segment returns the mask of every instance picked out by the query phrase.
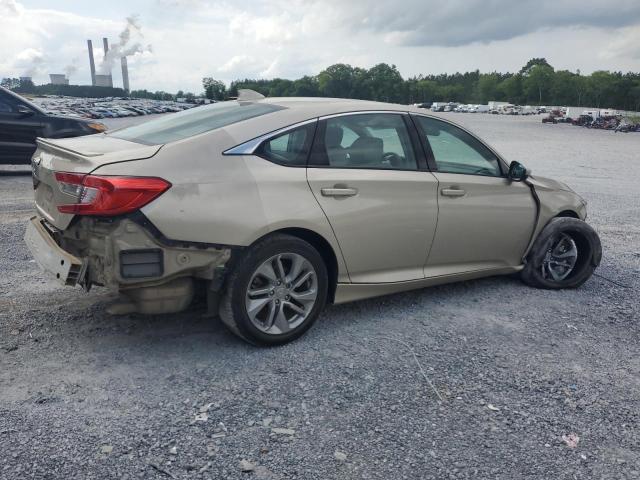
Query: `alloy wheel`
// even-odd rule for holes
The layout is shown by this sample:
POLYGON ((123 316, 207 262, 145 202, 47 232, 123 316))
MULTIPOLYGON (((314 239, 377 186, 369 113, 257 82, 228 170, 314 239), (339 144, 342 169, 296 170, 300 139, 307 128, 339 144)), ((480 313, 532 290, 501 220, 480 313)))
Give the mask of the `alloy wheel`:
POLYGON ((564 280, 573 272, 578 258, 578 250, 575 242, 568 234, 560 234, 546 253, 541 266, 542 272, 542 277, 547 280, 551 280, 557 282, 564 280))
POLYGON ((248 316, 253 325, 264 333, 276 335, 286 333, 302 324, 308 317, 316 303, 318 293, 317 274, 312 264, 301 255, 294 253, 281 253, 270 258, 264 262, 254 271, 249 282, 245 296, 245 305, 248 316))

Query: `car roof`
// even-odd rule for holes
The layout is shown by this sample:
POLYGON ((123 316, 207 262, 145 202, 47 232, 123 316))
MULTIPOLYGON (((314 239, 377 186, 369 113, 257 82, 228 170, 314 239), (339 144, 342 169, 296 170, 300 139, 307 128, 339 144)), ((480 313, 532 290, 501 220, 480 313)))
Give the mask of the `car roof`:
POLYGON ((282 108, 274 112, 245 120, 224 127, 225 132, 234 140, 235 144, 239 144, 265 134, 279 130, 314 118, 343 113, 366 111, 387 111, 410 112, 425 116, 425 110, 413 106, 364 100, 316 97, 269 97, 244 103, 262 103, 271 104, 282 108))
POLYGON ((387 111, 422 111, 411 105, 406 105, 365 100, 338 98, 314 97, 268 97, 257 101, 263 103, 267 103, 276 105, 291 109, 306 111, 312 116, 320 116, 355 111, 366 111, 370 110, 387 111))

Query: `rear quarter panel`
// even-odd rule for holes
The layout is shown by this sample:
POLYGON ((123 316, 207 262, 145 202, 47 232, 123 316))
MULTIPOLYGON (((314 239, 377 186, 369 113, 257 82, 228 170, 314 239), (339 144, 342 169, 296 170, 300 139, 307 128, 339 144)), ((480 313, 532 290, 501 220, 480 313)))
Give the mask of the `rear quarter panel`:
POLYGON ((336 239, 327 220, 312 194, 306 179, 306 169, 281 166, 255 156, 222 155, 220 145, 227 145, 230 139, 226 132, 219 130, 206 135, 166 145, 151 159, 116 163, 101 167, 93 173, 104 175, 158 176, 172 183, 172 188, 141 210, 148 218, 169 239, 235 246, 248 246, 268 233, 286 228, 304 228, 321 235, 332 246, 338 260, 339 280, 348 278, 336 239))

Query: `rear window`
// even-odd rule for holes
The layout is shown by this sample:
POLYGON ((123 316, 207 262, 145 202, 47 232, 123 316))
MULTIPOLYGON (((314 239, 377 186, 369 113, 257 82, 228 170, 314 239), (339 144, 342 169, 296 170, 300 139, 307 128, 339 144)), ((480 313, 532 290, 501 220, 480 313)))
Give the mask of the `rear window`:
POLYGON ((109 135, 117 138, 150 145, 157 145, 180 140, 242 121, 284 109, 284 107, 265 103, 240 103, 236 101, 227 101, 201 107, 194 108, 177 113, 167 115, 152 121, 115 131, 109 135))

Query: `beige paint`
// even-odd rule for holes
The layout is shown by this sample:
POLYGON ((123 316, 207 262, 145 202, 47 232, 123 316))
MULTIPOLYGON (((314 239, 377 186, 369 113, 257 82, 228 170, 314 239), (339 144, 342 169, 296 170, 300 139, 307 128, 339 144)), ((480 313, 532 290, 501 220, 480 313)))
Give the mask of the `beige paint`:
POLYGON ((492 276, 512 274, 522 270, 522 266, 488 269, 483 269, 455 274, 444 275, 403 282, 358 284, 352 283, 341 283, 337 285, 334 303, 339 304, 380 296, 455 282, 472 280, 474 279, 492 276))
POLYGON ((432 173, 424 171, 396 171, 357 169, 307 168, 307 177, 312 191, 331 223, 345 258, 351 281, 357 283, 395 282, 422 278, 424 265, 436 226, 438 213, 437 198, 437 181, 432 173), (355 188, 358 194, 348 197, 323 196, 320 189, 335 187, 355 188))
POLYGON ((467 271, 519 265, 532 234, 536 216, 536 206, 529 187, 521 182, 512 182, 507 179, 487 176, 444 173, 434 173, 439 181, 438 203, 439 207, 438 226, 428 260, 425 266, 425 276, 438 276, 467 271), (451 197, 441 194, 444 189, 456 189, 464 191, 464 195, 459 197, 451 197))
MULTIPOLYGON (((397 105, 334 99, 262 99, 287 107, 281 111, 161 146, 145 146, 103 135, 43 142, 35 155, 41 183, 35 193, 39 215, 63 231, 65 236, 77 233, 68 228, 73 216, 57 214, 56 205, 67 201, 52 177, 52 171, 91 172, 102 175, 158 176, 171 182, 171 188, 141 211, 169 239, 221 245, 221 249, 204 250, 195 265, 183 266, 177 263, 155 285, 183 276, 197 276, 223 263, 229 250, 225 246, 246 247, 270 232, 293 228, 309 230, 327 240, 338 260, 337 302, 342 302, 453 281, 514 272, 522 268, 523 257, 536 235, 552 217, 567 209, 584 218, 585 208, 581 198, 562 184, 541 178, 532 178, 541 201, 539 212, 527 184, 494 177, 409 171, 282 167, 253 155, 222 156, 223 151, 267 133, 300 122, 330 114, 358 111, 392 111, 424 114, 423 110, 397 105), (337 187, 355 188, 358 195, 342 198, 322 196, 321 189, 337 187), (466 192, 461 197, 446 197, 441 194, 442 188, 460 188, 466 192)), ((94 255, 103 262, 110 258, 112 271, 117 273, 117 249, 141 248, 149 244, 160 245, 149 233, 120 221, 99 240, 84 223, 84 233, 96 249, 103 248, 106 253, 94 255)), ((102 268, 105 284, 130 288, 138 285, 102 268)), ((181 250, 161 245, 170 257, 181 250)), ((94 261, 93 270, 100 270, 100 263, 94 261)))

